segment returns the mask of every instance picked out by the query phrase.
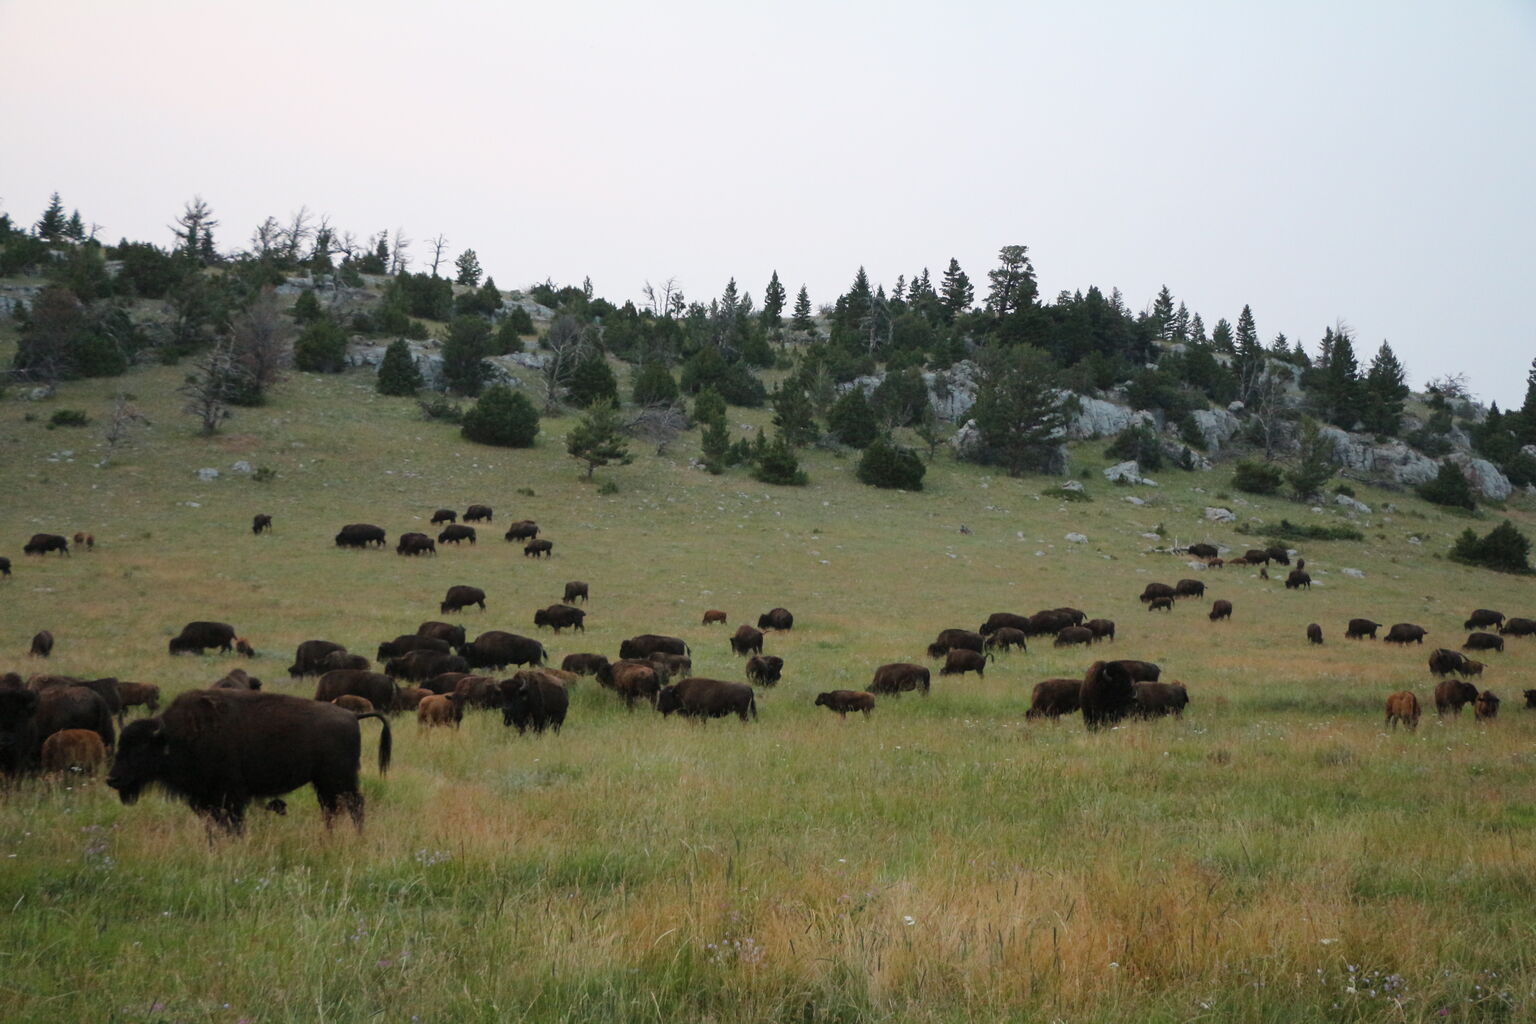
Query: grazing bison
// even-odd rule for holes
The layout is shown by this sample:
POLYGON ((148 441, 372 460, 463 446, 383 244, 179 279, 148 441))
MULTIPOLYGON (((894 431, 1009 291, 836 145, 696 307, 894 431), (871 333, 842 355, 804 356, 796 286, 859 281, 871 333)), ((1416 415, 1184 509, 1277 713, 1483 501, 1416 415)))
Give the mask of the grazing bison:
MULTIPOLYGON (((66 729, 87 729, 96 733, 107 749, 113 748, 115 737, 111 708, 106 698, 93 686, 82 684, 50 686, 39 691, 36 715, 36 736, 39 743, 56 732, 66 729)), ((34 759, 39 751, 33 751, 34 759)))
POLYGON ((168 646, 169 653, 175 655, 188 650, 201 655, 205 649, 216 648, 225 653, 232 652, 236 633, 234 628, 226 623, 206 621, 193 621, 184 626, 179 635, 171 639, 168 646))
POLYGON ((700 677, 689 677, 662 689, 657 696, 656 707, 665 716, 675 711, 685 717, 704 719, 735 714, 745 723, 750 715, 753 720, 757 718, 755 694, 750 685, 700 677))
MULTIPOLYGON (((646 659, 656 667, 664 685, 667 680, 674 676, 684 676, 692 674, 692 662, 689 656, 658 651, 653 653, 646 659)), ((782 665, 782 659, 773 659, 779 661, 782 665)))
POLYGON ((1467 660, 1460 652, 1441 648, 1433 650, 1429 657, 1428 662, 1429 669, 1432 674, 1443 677, 1454 675, 1463 675, 1467 674, 1464 670, 1467 660))
POLYGON ((1186 549, 1188 554, 1195 557, 1205 559, 1210 559, 1218 557, 1219 553, 1219 549, 1215 545, 1204 543, 1197 543, 1191 545, 1186 549))
POLYGON ((676 637, 653 634, 641 634, 623 641, 620 647, 620 657, 624 659, 644 659, 657 652, 676 654, 691 654, 691 650, 684 641, 676 637))
POLYGON ((333 705, 282 694, 197 690, 177 696, 163 715, 130 723, 107 781, 125 804, 133 804, 148 785, 159 785, 187 803, 194 812, 234 834, 243 830, 245 812, 252 799, 280 796, 308 783, 313 785, 328 828, 338 812, 346 810, 360 831, 364 820, 364 799, 358 785, 361 743, 359 722, 364 718, 378 718, 383 725, 378 756, 379 771, 388 769, 392 742, 388 722, 379 711, 358 715, 333 705))
POLYGON ((397 542, 397 555, 410 556, 430 553, 436 555, 436 541, 426 534, 418 532, 410 532, 400 535, 397 542))
POLYGON ((600 685, 614 690, 620 695, 628 709, 633 711, 635 699, 644 698, 654 705, 662 685, 660 676, 653 664, 645 660, 623 659, 599 671, 596 677, 600 685))
POLYGON ((158 710, 160 702, 160 689, 157 685, 134 682, 123 681, 118 683, 118 689, 121 706, 125 710, 130 707, 144 706, 148 712, 152 713, 158 710))
POLYGON ((1291 570, 1284 583, 1286 589, 1310 589, 1312 581, 1310 575, 1301 569, 1291 570))
POLYGON ((1148 603, 1160 599, 1166 599, 1170 601, 1176 596, 1174 588, 1164 583, 1153 582, 1146 585, 1139 598, 1142 603, 1148 603))
POLYGON ((1028 719, 1046 717, 1054 720, 1065 714, 1069 714, 1079 710, 1082 681, 1077 679, 1048 679, 1036 684, 1032 692, 1031 705, 1025 716, 1028 719))
POLYGON ((48 736, 41 746, 41 768, 46 772, 63 772, 75 769, 92 774, 107 761, 107 751, 98 733, 88 729, 65 729, 48 736))
POLYGON ((461 646, 461 651, 470 668, 491 668, 500 670, 510 665, 545 665, 547 658, 546 650, 539 641, 516 634, 493 630, 481 633, 474 641, 461 646))
MULTIPOLYGON (((371 701, 366 698, 352 694, 344 694, 333 699, 329 702, 357 714, 369 712, 374 710, 374 706, 371 701)), ((397 694, 396 707, 398 709, 399 702, 397 694)))
POLYGON ((1500 635, 1527 636, 1536 634, 1536 621, 1528 618, 1513 617, 1506 620, 1498 629, 1500 635))
POLYGON ((728 619, 726 611, 714 609, 704 611, 702 625, 706 626, 714 623, 727 624, 728 619))
POLYGON ((784 662, 782 658, 774 656, 754 656, 747 662, 745 672, 747 679, 754 684, 770 687, 776 685, 781 679, 784 662))
POLYGON ((384 674, 392 679, 403 679, 413 682, 422 682, 446 672, 466 672, 471 666, 467 659, 461 656, 423 649, 418 649, 385 662, 384 674))
POLYGON ((1416 730, 1420 715, 1420 704, 1414 692, 1405 690, 1391 694, 1386 700, 1386 715, 1384 726, 1395 728, 1400 722, 1410 731, 1416 730))
POLYGON ((1209 616, 1210 621, 1230 620, 1232 614, 1233 608, 1231 601, 1223 599, 1214 600, 1209 616))
POLYGON ((1095 633, 1090 629, 1084 626, 1070 626, 1058 633, 1054 642, 1054 647, 1061 647, 1092 643, 1096 638, 1095 633))
POLYGON ((1469 616, 1465 623, 1463 628, 1470 630, 1491 626, 1498 627, 1504 623, 1505 617, 1503 613, 1489 609, 1475 609, 1469 616))
POLYGON ((429 680, 423 682, 419 688, 431 694, 450 694, 454 692, 459 681, 470 673, 454 671, 442 673, 429 680))
POLYGON ((0 686, 0 770, 11 777, 35 771, 38 766, 41 741, 38 734, 37 713, 41 698, 36 692, 21 687, 19 678, 9 673, 5 678, 8 685, 0 686))
POLYGON ((77 547, 83 546, 87 551, 94 550, 94 535, 90 533, 81 531, 77 531, 74 535, 73 540, 77 547))
POLYGON ((302 677, 308 675, 317 675, 326 671, 325 660, 330 654, 337 652, 347 653, 344 645, 322 640, 309 640, 299 644, 296 651, 294 662, 288 669, 289 677, 302 677))
POLYGON ((604 655, 592 653, 575 653, 567 655, 562 661, 561 669, 580 675, 597 675, 605 668, 609 666, 609 659, 604 655))
POLYGON ((1474 632, 1468 635, 1466 642, 1462 646, 1464 650, 1490 650, 1503 653, 1505 642, 1501 636, 1484 632, 1474 632))
POLYGON ((29 656, 46 658, 50 656, 54 645, 54 636, 49 630, 42 630, 33 636, 30 647, 29 656))
MULTIPOLYGON (((1267 548, 1266 553, 1271 561, 1282 566, 1290 566, 1289 550, 1283 546, 1276 545, 1267 548)), ((1304 559, 1297 562, 1299 568, 1304 564, 1304 559)))
POLYGON ((545 539, 536 539, 528 542, 524 547, 524 556, 538 558, 542 556, 552 557, 552 541, 545 539))
POLYGON ((1006 627, 1019 629, 1029 634, 1030 624, 1030 617, 1004 612, 996 612, 991 614, 977 631, 983 636, 989 636, 998 629, 1006 627))
POLYGON ((743 623, 729 640, 731 650, 738 655, 761 654, 763 646, 764 636, 763 632, 743 623))
POLYGON ((1241 558, 1244 564, 1267 565, 1271 559, 1271 555, 1269 551, 1265 549, 1248 549, 1241 558))
POLYGON ((9 577, 12 573, 12 566, 9 557, 0 557, 0 577, 9 577))
POLYGON ((362 671, 368 671, 371 667, 369 660, 363 656, 342 651, 333 651, 322 659, 321 667, 323 671, 346 669, 362 671))
POLYGON ((1081 687, 1080 704, 1086 726, 1092 731, 1115 723, 1135 710, 1134 678, 1125 667, 1125 662, 1111 662, 1095 662, 1086 673, 1081 687))
POLYGON ((465 641, 465 632, 463 626, 435 620, 421 623, 416 631, 417 635, 441 640, 453 647, 460 647, 465 641))
POLYGON ((1155 682, 1159 680, 1161 671, 1160 666, 1154 663, 1140 660, 1119 660, 1108 663, 1127 675, 1132 682, 1155 682))
POLYGON ((1098 642, 1106 638, 1113 642, 1115 638, 1115 624, 1113 620, 1101 618, 1089 619, 1084 625, 1094 632, 1094 642, 1098 642))
POLYGON ((464 518, 465 522, 473 522, 484 521, 489 522, 493 521, 493 511, 491 507, 483 504, 472 504, 467 509, 464 518))
POLYGON ((1501 701, 1492 691, 1484 690, 1478 696, 1474 703, 1474 710, 1476 721, 1486 721, 1497 717, 1499 706, 1501 701))
MULTIPOLYGON (((1027 637, 1023 631, 1012 627, 1003 627, 996 630, 984 640, 985 648, 992 650, 1001 649, 1006 651, 1016 648, 1027 651, 1027 637)), ((940 657, 944 653, 934 654, 934 644, 929 647, 929 657, 940 657)), ((954 644, 955 647, 966 649, 976 649, 963 644, 954 644)), ((965 632, 969 635, 981 639, 980 634, 965 632)))
POLYGON ((818 694, 813 706, 826 707, 838 714, 844 720, 849 712, 860 711, 868 718, 876 705, 874 695, 864 691, 838 690, 818 694))
POLYGON ((502 705, 502 693, 498 682, 493 676, 473 675, 462 676, 454 686, 451 697, 462 718, 463 709, 470 708, 492 709, 502 705))
POLYGON ((382 549, 386 543, 386 534, 382 528, 371 524, 347 524, 342 527, 335 538, 336 546, 343 547, 364 548, 371 544, 382 549))
POLYGON ((1203 597, 1207 586, 1201 581, 1193 579, 1181 579, 1174 584, 1175 595, 1179 597, 1203 597))
POLYGON ((534 621, 536 628, 549 627, 556 633, 565 628, 573 628, 584 632, 584 619, 586 611, 563 604, 556 604, 535 612, 534 621))
POLYGON ((1434 692, 1437 714, 1443 717, 1448 710, 1454 715, 1459 715, 1463 706, 1476 701, 1478 694, 1476 687, 1469 683, 1461 680, 1446 679, 1437 684, 1434 692))
POLYGON ((243 669, 235 668, 212 684, 210 688, 257 691, 261 690, 262 684, 260 679, 249 675, 243 669))
POLYGON ((433 695, 430 691, 420 687, 401 687, 397 692, 394 711, 414 711, 425 697, 433 695))
POLYGON ((1402 644, 1413 643, 1418 643, 1422 645, 1424 636, 1429 632, 1422 627, 1408 623, 1399 623, 1391 626, 1384 640, 1386 642, 1402 644))
POLYGON ((422 697, 416 709, 418 726, 424 728, 451 725, 456 729, 461 721, 461 711, 449 694, 433 694, 422 697))
POLYGON ((70 554, 68 540, 60 535, 39 533, 33 535, 23 548, 24 554, 43 556, 52 551, 57 551, 64 555, 70 554))
POLYGON ((431 651, 443 654, 451 653, 452 645, 446 640, 419 634, 405 634, 380 644, 376 652, 376 660, 382 662, 392 659, 402 657, 414 651, 431 651))
POLYGON ((1349 620, 1346 632, 1346 638, 1353 639, 1360 639, 1365 637, 1376 638, 1376 631, 1381 624, 1368 619, 1360 618, 1354 618, 1349 620))
POLYGON ((124 706, 121 685, 116 679, 111 677, 86 680, 60 675, 35 675, 28 680, 27 687, 39 693, 57 687, 80 686, 95 692, 107 706, 109 712, 121 725, 124 715, 124 706))
POLYGON ((763 630, 771 629, 785 631, 792 629, 794 617, 788 610, 782 607, 776 607, 758 617, 757 628, 763 630))
POLYGON ((504 726, 516 726, 520 735, 531 727, 535 733, 543 733, 547 727, 558 734, 567 714, 569 699, 566 689, 541 672, 523 670, 500 682, 504 726))
POLYGON ((465 540, 469 541, 472 546, 476 543, 476 528, 465 525, 456 524, 447 526, 439 535, 437 539, 439 543, 452 543, 456 545, 465 540))
POLYGON ((1070 607, 1063 607, 1051 610, 1055 612, 1067 617, 1070 625, 1079 626, 1084 625, 1085 621, 1087 617, 1086 613, 1078 609, 1070 607))
POLYGON ((589 588, 588 583, 581 581, 570 581, 565 584, 562 601, 568 603, 578 599, 586 603, 589 599, 589 588))
MULTIPOLYGON (((927 647, 928 657, 936 659, 941 658, 951 649, 964 649, 982 652, 985 645, 989 645, 996 632, 986 637, 979 633, 957 628, 948 628, 941 631, 934 642, 927 647)), ((1015 629, 1011 633, 1022 636, 1022 632, 1015 629)))
POLYGON ((445 614, 457 612, 470 605, 478 605, 483 612, 485 608, 485 593, 481 588, 465 585, 455 585, 450 587, 440 607, 440 612, 445 614))
POLYGON ((1324 643, 1323 633, 1319 624, 1311 623, 1306 628, 1306 635, 1309 643, 1316 645, 1320 645, 1324 643))
MULTIPOLYGON (((1074 618, 1074 610, 1060 609, 1040 610, 1027 618, 1026 624, 1022 627, 1027 636, 1040 636, 1053 635, 1070 626, 1077 624, 1074 618)), ((1007 628, 1005 624, 997 628, 1007 628)))
POLYGON ((918 690, 925 696, 930 692, 931 677, 929 670, 924 666, 908 663, 889 663, 876 669, 869 690, 876 694, 898 695, 903 692, 918 690))
POLYGON ((256 653, 254 648, 248 639, 243 637, 237 637, 235 641, 235 650, 238 655, 248 658, 256 658, 256 653))
POLYGON ((436 525, 440 523, 447 523, 452 524, 457 522, 457 514, 455 510, 449 509, 439 509, 434 512, 429 521, 429 525, 436 525))
POLYGON ((258 514, 253 517, 252 528, 253 535, 259 535, 264 532, 269 532, 272 530, 273 520, 271 515, 267 514, 258 514))
POLYGON ((1158 596, 1151 599, 1148 603, 1148 611, 1153 611, 1162 610, 1170 612, 1174 609, 1174 598, 1170 596, 1158 596))
POLYGON ((378 710, 392 710, 396 707, 398 690, 396 683, 389 675, 368 671, 343 669, 326 672, 318 679, 314 697, 316 701, 331 702, 347 694, 366 699, 378 710))
POLYGON ((1133 712, 1137 717, 1148 718, 1167 716, 1180 717, 1189 700, 1186 687, 1182 683, 1138 682, 1133 684, 1134 706, 1133 712))
POLYGON ((983 654, 963 649, 952 649, 947 653, 944 666, 940 669, 940 675, 944 676, 962 674, 973 671, 983 678, 986 662, 994 657, 990 654, 983 654))
POLYGON ((509 542, 520 540, 530 540, 538 537, 539 526, 533 520, 523 520, 512 523, 504 535, 504 539, 509 542))

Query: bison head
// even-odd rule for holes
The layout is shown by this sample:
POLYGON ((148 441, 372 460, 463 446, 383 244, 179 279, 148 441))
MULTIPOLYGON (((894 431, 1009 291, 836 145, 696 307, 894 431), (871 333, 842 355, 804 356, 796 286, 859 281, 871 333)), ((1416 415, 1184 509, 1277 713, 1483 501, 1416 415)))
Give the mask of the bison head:
POLYGON ((116 758, 106 781, 109 786, 116 790, 123 804, 133 804, 147 785, 162 778, 170 757, 170 746, 162 722, 158 717, 130 722, 123 730, 118 741, 116 758))
POLYGON ((534 621, 536 627, 545 626, 550 624, 550 617, 548 611, 542 609, 535 612, 534 621))
POLYGON ((673 712, 681 709, 683 705, 675 684, 661 689, 657 695, 656 704, 656 709, 665 715, 669 715, 673 712))
POLYGON ((814 706, 830 706, 831 693, 821 693, 815 698, 814 706))

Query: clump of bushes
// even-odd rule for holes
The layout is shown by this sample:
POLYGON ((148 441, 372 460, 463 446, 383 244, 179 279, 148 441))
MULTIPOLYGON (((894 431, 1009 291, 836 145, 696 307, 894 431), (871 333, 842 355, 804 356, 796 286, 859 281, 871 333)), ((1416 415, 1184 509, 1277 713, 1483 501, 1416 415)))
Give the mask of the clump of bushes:
POLYGON ((921 490, 926 469, 920 457, 913 451, 897 444, 888 438, 878 438, 868 445, 860 459, 856 471, 857 479, 868 485, 884 489, 921 490))
POLYGON ((1277 526, 1265 526, 1256 528, 1247 523, 1240 523, 1235 528, 1235 532, 1250 535, 1262 532, 1269 536, 1271 544, 1280 541, 1313 540, 1334 541, 1334 540, 1359 541, 1365 540, 1362 531, 1346 526, 1333 526, 1314 524, 1297 524, 1283 518, 1277 526))
POLYGON ((1135 460, 1141 469, 1153 471, 1162 469, 1164 461, 1160 439, 1154 429, 1142 424, 1135 424, 1123 430, 1106 449, 1106 455, 1121 461, 1135 460))
POLYGON ((467 439, 478 443, 508 447, 531 447, 539 430, 539 412, 525 395, 501 384, 495 384, 485 389, 474 406, 463 415, 461 433, 467 439))
POLYGON ((1460 468, 1453 463, 1447 461, 1440 464, 1436 478, 1420 486, 1417 490, 1418 495, 1425 500, 1441 506, 1471 510, 1476 508, 1476 500, 1471 488, 1460 468))
POLYGON ((84 411, 69 409, 59 409, 52 414, 47 425, 47 429, 54 429, 58 427, 84 427, 90 423, 90 418, 84 411))
POLYGON ((1531 543, 1508 519, 1480 539, 1471 528, 1466 529, 1456 541, 1448 554, 1451 559, 1461 563, 1509 573, 1529 574, 1531 569, 1528 559, 1531 543))
POLYGON ((1262 495, 1271 495, 1278 492, 1283 482, 1283 471, 1277 466, 1260 462, 1242 461, 1235 464, 1232 485, 1240 491, 1262 495))

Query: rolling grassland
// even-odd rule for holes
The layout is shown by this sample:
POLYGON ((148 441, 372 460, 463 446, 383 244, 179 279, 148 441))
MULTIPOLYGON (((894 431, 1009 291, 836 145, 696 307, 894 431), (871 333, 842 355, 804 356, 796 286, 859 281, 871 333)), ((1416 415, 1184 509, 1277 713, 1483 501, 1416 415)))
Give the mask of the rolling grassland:
MULTIPOLYGON (((412 716, 394 718, 394 767, 377 773, 378 722, 363 722, 367 829, 326 832, 308 792, 293 793, 286 818, 253 809, 244 838, 213 838, 186 808, 154 794, 125 808, 98 777, 29 780, 0 794, 0 1019, 34 1021, 1390 1021, 1518 1021, 1536 1018, 1536 714, 1520 707, 1536 661, 1536 638, 1488 656, 1484 684, 1505 699, 1498 721, 1435 720, 1425 660, 1433 646, 1459 646, 1472 607, 1536 615, 1533 584, 1439 559, 1467 522, 1408 497, 1357 486, 1366 541, 1299 543, 1316 586, 1293 593, 1249 568, 1206 571, 1207 596, 1152 615, 1136 599, 1145 583, 1198 575, 1158 546, 1209 539, 1242 549, 1264 541, 1202 520, 1206 504, 1230 505, 1244 521, 1341 522, 1287 501, 1225 496, 1231 472, 1153 474, 1161 487, 1124 489, 1102 481, 1102 444, 1076 448, 1091 503, 1041 497, 1053 480, 1007 477, 939 455, 922 494, 872 491, 853 480, 854 459, 808 453, 809 488, 776 488, 687 468, 698 436, 596 475, 619 486, 603 496, 563 452, 570 419, 547 420, 533 451, 473 447, 405 401, 374 396, 368 375, 293 376, 263 409, 239 410, 217 437, 201 439, 171 393, 182 371, 154 367, 114 382, 68 384, 52 402, 0 401, 0 550, 16 567, 0 585, 0 671, 36 672, 26 641, 44 627, 58 638, 49 671, 156 682, 169 694, 210 683, 238 663, 278 692, 313 693, 285 673, 300 640, 329 638, 371 658, 378 643, 434 618, 448 585, 484 587, 489 608, 452 617, 467 627, 535 634, 531 617, 574 579, 591 583, 587 633, 540 634, 555 660, 577 650, 615 655, 621 639, 646 630, 685 637, 698 675, 743 678, 727 632, 779 604, 796 613, 794 631, 769 634, 765 651, 785 658, 784 682, 758 694, 759 721, 697 724, 635 710, 583 678, 561 734, 520 738, 492 713, 471 712, 459 730, 420 731, 412 716), (869 721, 811 706, 818 691, 864 688, 880 663, 918 660, 939 629, 1063 604, 1118 622, 1118 640, 1092 649, 1054 650, 1046 639, 988 665, 985 678, 935 676, 933 695, 882 699, 869 721), (1186 715, 1088 734, 1075 716, 1056 724, 1024 720, 1034 682, 1081 673, 1097 657, 1146 658, 1191 691, 1186 715), (395 556, 394 537, 474 501, 496 508, 477 543, 421 559, 395 556), (228 621, 258 649, 255 660, 166 655, 167 639, 193 619, 228 621), (98 429, 117 387, 132 391, 153 424, 108 458, 98 429), (1345 641, 1344 622, 1356 615, 1429 627, 1425 648, 1345 641), (1427 709, 1417 733, 1383 730, 1384 697, 1411 687, 1427 709), (95 551, 22 558, 31 533, 92 531, 95 551), (508 520, 536 518, 555 553, 537 563, 500 538, 508 520), (384 526, 390 551, 341 551, 331 536, 351 521, 384 526), (86 409, 97 425, 45 430, 58 407, 86 409), (266 483, 229 471, 237 459, 276 472, 266 483), (1234 602, 1231 622, 1207 621, 1211 598, 1234 602), (726 609, 730 627, 699 625, 706 608, 726 609), (274 515, 271 535, 251 535, 255 512, 274 515), (1326 645, 1305 643, 1307 622, 1323 625, 1326 645)), ((732 409, 732 425, 765 419, 732 409)), ((1529 511, 1506 512, 1533 533, 1529 511)))

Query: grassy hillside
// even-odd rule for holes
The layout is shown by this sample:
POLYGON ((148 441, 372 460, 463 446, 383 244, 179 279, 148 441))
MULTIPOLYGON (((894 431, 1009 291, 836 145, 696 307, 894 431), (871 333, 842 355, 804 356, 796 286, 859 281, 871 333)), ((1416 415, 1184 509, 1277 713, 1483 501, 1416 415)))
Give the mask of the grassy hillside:
MULTIPOLYGON (((283 674, 300 640, 330 638, 362 653, 432 617, 449 584, 483 586, 490 607, 459 616, 471 633, 495 627, 533 635, 532 612, 559 599, 565 580, 591 582, 587 635, 541 636, 553 653, 607 652, 638 631, 674 632, 691 642, 697 674, 742 678, 723 629, 698 624, 705 608, 727 609, 733 627, 778 604, 796 613, 796 629, 767 641, 787 661, 783 684, 759 695, 760 722, 696 725, 624 708, 586 679, 560 736, 521 739, 483 712, 452 734, 395 719, 395 767, 382 779, 372 767, 378 723, 364 723, 367 830, 325 832, 308 794, 294 794, 287 818, 254 812, 245 839, 212 841, 187 809, 154 796, 125 809, 99 779, 27 782, 0 797, 0 887, 6 954, 0 1018, 31 1020, 798 1020, 1524 1020, 1536 1013, 1532 928, 1536 716, 1520 710, 1536 640, 1491 656, 1484 683, 1506 699, 1497 723, 1425 721, 1415 735, 1382 731, 1384 696, 1411 687, 1431 709, 1425 649, 1343 640, 1348 617, 1427 625, 1430 645, 1459 645, 1472 607, 1536 613, 1529 581, 1460 567, 1439 557, 1468 521, 1362 485, 1364 542, 1300 543, 1317 585, 1294 593, 1246 568, 1206 572, 1207 598, 1151 615, 1136 600, 1145 582, 1196 575, 1156 546, 1210 539, 1244 549, 1263 541, 1202 520, 1206 504, 1231 505, 1245 521, 1342 522, 1342 514, 1225 495, 1229 472, 1153 474, 1162 486, 1130 490, 1103 483, 1099 447, 1073 451, 1093 502, 1042 499, 1046 478, 1010 479, 939 456, 920 495, 872 491, 853 480, 853 460, 808 454, 809 488, 783 489, 688 469, 697 438, 597 475, 620 489, 602 496, 563 451, 570 420, 548 420, 531 452, 474 447, 403 400, 376 397, 369 375, 293 376, 263 409, 240 410, 218 437, 200 439, 172 393, 182 370, 160 368, 64 387, 52 402, 0 401, 0 547, 16 568, 0 585, 0 669, 28 673, 27 638, 46 627, 58 637, 50 671, 157 682, 172 693, 214 681, 236 660, 167 656, 166 642, 188 619, 228 620, 259 649, 248 669, 274 691, 310 693, 283 674), (1066 603, 1119 622, 1118 641, 1092 653, 1040 644, 991 664, 985 678, 937 679, 932 696, 882 700, 871 720, 840 720, 811 704, 819 690, 865 687, 881 662, 917 660, 938 629, 1066 603), (1023 719, 1036 680, 1080 673, 1098 656, 1153 659, 1192 693, 1186 717, 1088 735, 1075 718, 1054 726, 1023 719), (343 522, 422 530, 435 507, 495 506, 478 544, 425 560, 336 549, 330 539, 343 522), (108 458, 98 429, 116 389, 132 391, 153 424, 108 458), (94 532, 95 552, 23 559, 31 532, 94 532), (505 520, 538 519, 555 555, 537 563, 500 538, 505 520), (97 425, 46 430, 54 408, 86 409, 97 425), (229 470, 238 459, 276 472, 264 484, 229 470), (1206 621, 1210 598, 1234 602, 1231 623, 1206 621), (273 534, 251 536, 254 513, 274 515, 273 534), (1322 623, 1328 643, 1307 646, 1306 623, 1322 623)), ((1507 511, 1529 533, 1528 510, 1507 511)))

